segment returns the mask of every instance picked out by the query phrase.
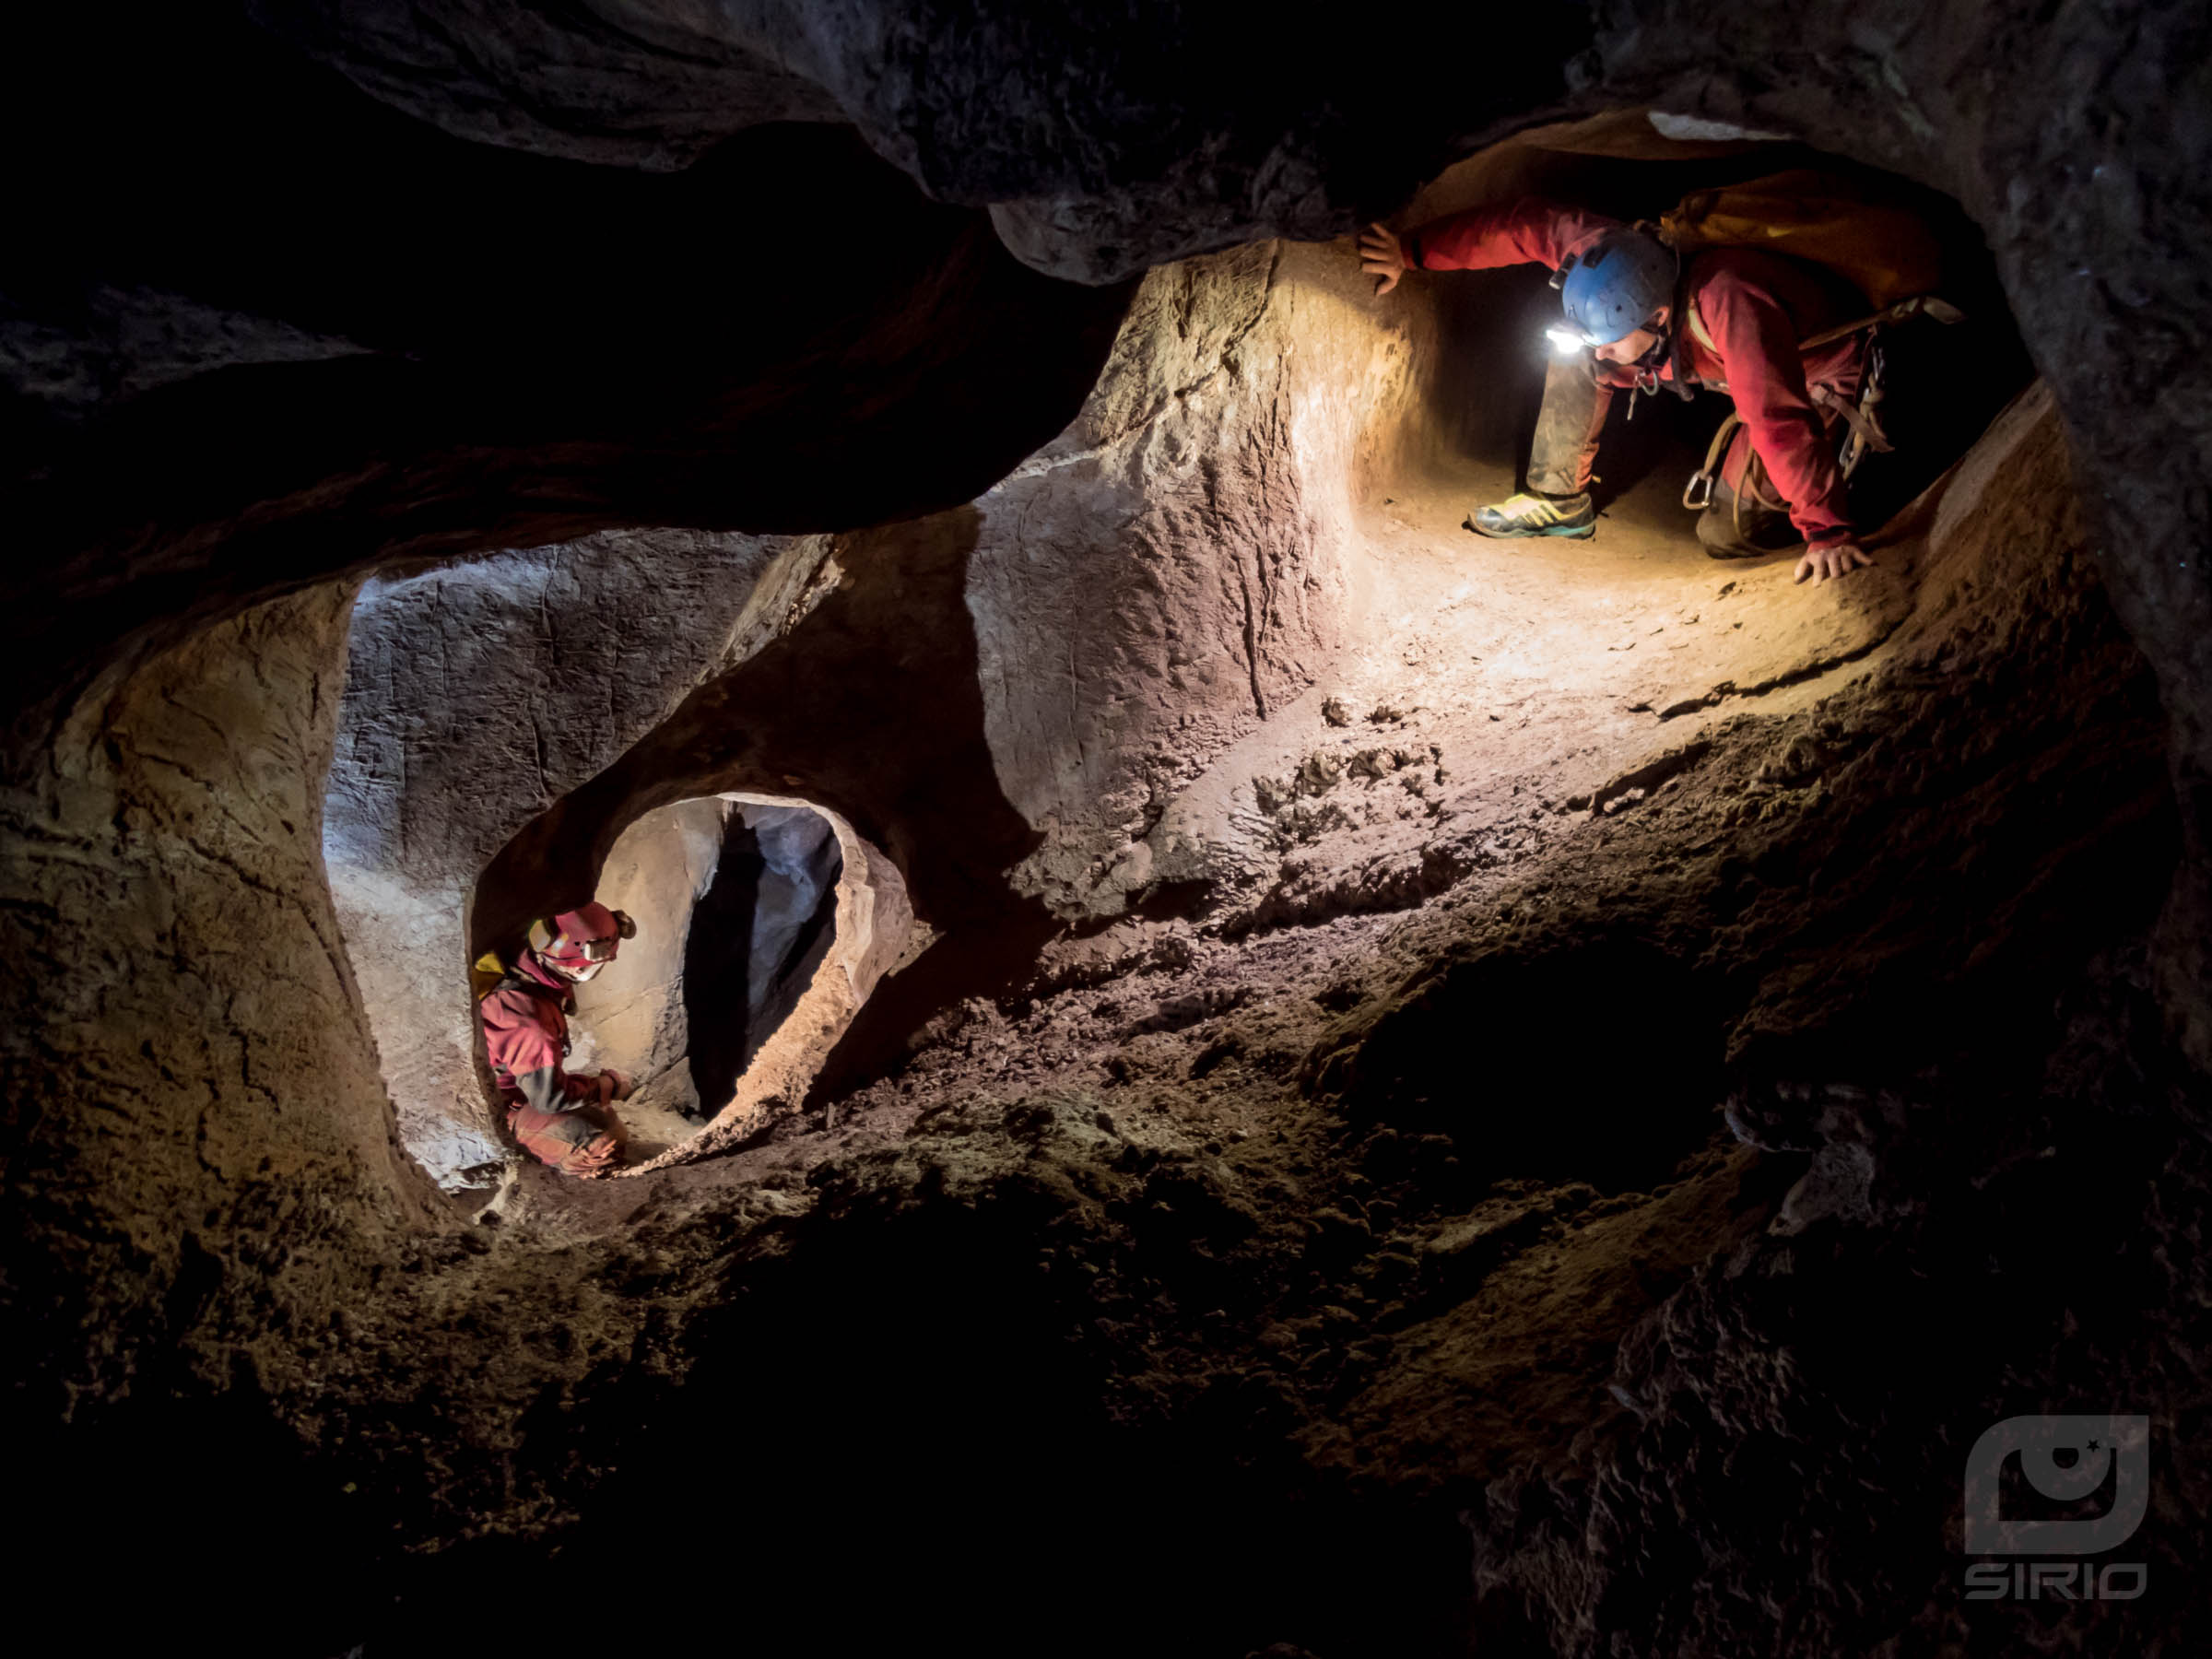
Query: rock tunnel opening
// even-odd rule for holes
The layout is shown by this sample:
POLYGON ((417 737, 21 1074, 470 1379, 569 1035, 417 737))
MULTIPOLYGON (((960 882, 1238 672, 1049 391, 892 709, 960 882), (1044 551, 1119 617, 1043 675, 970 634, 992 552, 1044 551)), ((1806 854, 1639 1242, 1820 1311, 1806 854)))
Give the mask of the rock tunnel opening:
POLYGON ((1521 858, 1558 816, 1617 814, 1686 779, 1710 720, 1790 707, 1787 693, 1862 659, 1892 637, 1917 605, 1934 492, 2030 382, 2030 368, 1980 232, 1947 197, 1799 146, 1744 141, 1680 144, 1635 111, 1499 144, 1437 177, 1390 224, 1401 231, 1475 205, 1535 194, 1627 221, 1654 218, 1691 191, 1807 167, 1848 173, 1924 216, 1946 255, 1945 289, 1967 322, 1899 325, 1884 415, 1896 444, 1854 477, 1854 517, 1883 570, 1821 588, 1793 584, 1794 557, 1709 559, 1680 498, 1729 402, 1720 395, 1616 397, 1599 443, 1596 534, 1591 540, 1494 540, 1469 534, 1471 510, 1521 488, 1559 300, 1541 266, 1415 273, 1378 298, 1347 241, 1240 249, 1159 270, 1145 281, 1124 333, 1164 360, 1117 355, 1077 425, 982 499, 982 536, 968 579, 994 757, 1008 799, 1046 840, 1017 877, 1062 915, 1182 914, 1236 939, 1353 912, 1415 909, 1477 870, 1521 858))
MULTIPOLYGON (((1476 205, 1531 194, 1630 223, 1654 221, 1691 194, 1785 173, 1814 173, 1845 194, 1905 209, 1928 230, 1940 258, 1940 292, 1965 314, 1950 328, 1923 320, 1888 327, 1880 344, 1886 389, 1879 418, 1894 448, 1868 456, 1849 482, 1853 523, 1878 529, 1959 459, 2034 374, 1982 231, 1954 199, 1893 174, 1798 143, 1751 137, 1687 140, 1667 136, 1644 111, 1626 111, 1523 134, 1445 171, 1418 194, 1392 225, 1406 230, 1476 205)), ((1435 430, 1418 449, 1412 485, 1434 478, 1482 500, 1527 486, 1525 467, 1552 349, 1544 332, 1561 319, 1548 268, 1523 265, 1477 272, 1414 274, 1435 317, 1434 370, 1425 392, 1435 430)), ((1594 492, 1605 529, 1654 545, 1694 539, 1695 518, 1681 508, 1682 490, 1730 407, 1726 396, 1678 397, 1663 393, 1615 397, 1605 418, 1594 492)), ((1841 316, 1857 316, 1874 309, 1841 278, 1819 272, 1841 316)))
POLYGON ((606 971, 576 991, 576 1065, 611 1066, 631 1079, 637 1092, 614 1109, 630 1135, 629 1162, 644 1162, 686 1143, 731 1106, 752 1066, 793 1018, 825 1018, 807 1002, 825 966, 839 970, 840 912, 869 901, 864 891, 844 880, 847 860, 837 819, 804 803, 709 796, 653 809, 625 830, 608 853, 598 889, 603 900, 635 918, 639 933, 606 971))
MULTIPOLYGON (((1293 884, 1260 907, 1260 926, 1317 918, 1342 902, 1343 841, 1327 818, 1336 777, 1446 774, 1475 755, 1500 770, 1495 836, 1476 858, 1513 860, 1519 829, 1563 814, 1607 818, 1696 778, 1718 715, 1788 708, 1788 693, 1878 649, 1908 624, 1924 575, 1931 488, 1965 460, 2034 378, 1980 232, 1953 201, 1799 146, 1761 144, 1687 159, 1636 134, 1641 116, 1509 144, 1443 174, 1393 223, 1410 226, 1521 191, 1585 206, 1628 222, 1653 219, 1688 192, 1805 167, 1855 178, 1871 196, 1910 202, 1944 248, 1944 292, 1967 317, 1948 328, 1924 319, 1882 331, 1887 451, 1868 455, 1848 484, 1852 520, 1889 573, 1819 594, 1788 581, 1795 550, 1725 560, 1709 556, 1681 496, 1732 406, 1726 395, 1617 394, 1595 438, 1597 534, 1590 540, 1484 541, 1472 535, 1469 509, 1537 486, 1528 468, 1561 302, 1543 267, 1410 276, 1427 289, 1404 303, 1430 315, 1417 421, 1429 430, 1364 481, 1363 543, 1382 605, 1366 614, 1378 633, 1365 654, 1485 687, 1475 744, 1404 745, 1405 713, 1426 697, 1379 688, 1339 700, 1335 747, 1264 782, 1262 804, 1288 800, 1291 837, 1313 842, 1309 888, 1335 887, 1340 897, 1316 901, 1293 884), (1423 581, 1418 543, 1453 549, 1423 581)), ((1727 1033, 1742 1005, 1724 954, 1675 940, 1663 947, 1594 925, 1594 940, 1562 957, 1499 950, 1409 994, 1340 1070, 1323 1056, 1315 1083, 1352 1124, 1449 1137, 1483 1181, 1586 1181, 1599 1191, 1651 1190, 1711 1140, 1712 1102, 1728 1091, 1727 1033), (1555 1058, 1580 1046, 1593 1007, 1604 1007, 1614 1052, 1641 1057, 1634 1080, 1559 1072, 1555 1058)), ((1416 904, 1465 873, 1430 853, 1359 896, 1351 906, 1416 904)), ((1837 284, 1840 315, 1869 310, 1837 284)))

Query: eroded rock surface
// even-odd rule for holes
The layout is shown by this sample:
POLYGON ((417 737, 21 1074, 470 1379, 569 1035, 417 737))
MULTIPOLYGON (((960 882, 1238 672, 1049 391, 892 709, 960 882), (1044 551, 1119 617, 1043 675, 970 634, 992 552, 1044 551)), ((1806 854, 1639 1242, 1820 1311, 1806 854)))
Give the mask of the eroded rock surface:
POLYGON ((398 1140, 320 865, 322 800, 314 781, 328 766, 352 593, 335 585, 260 609, 171 652, 100 709, 93 743, 56 754, 43 788, 7 796, 10 956, 30 971, 10 979, 20 1017, 8 1022, 14 1064, 24 1081, 9 1120, 10 1241, 7 1284, 13 1308, 37 1313, 55 1339, 18 1349, 19 1395, 45 1418, 99 1411, 137 1386, 159 1394, 258 1365, 296 1376, 335 1341, 335 1298, 428 1219, 398 1140), (190 1328, 206 1330, 214 1346, 191 1348, 190 1328), (252 1235, 266 1241, 241 1258, 236 1242, 252 1235))

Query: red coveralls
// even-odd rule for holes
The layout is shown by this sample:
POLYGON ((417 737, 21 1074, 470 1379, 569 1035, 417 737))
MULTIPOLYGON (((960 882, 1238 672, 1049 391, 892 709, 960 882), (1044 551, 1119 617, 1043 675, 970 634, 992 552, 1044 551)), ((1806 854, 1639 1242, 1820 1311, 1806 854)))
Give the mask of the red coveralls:
POLYGON ((525 948, 507 981, 480 999, 479 1009, 488 1062, 507 1111, 506 1124, 523 1147, 541 1161, 566 1174, 586 1176, 601 1175, 617 1162, 626 1140, 619 1121, 605 1105, 613 1090, 613 1079, 603 1075, 578 1077, 561 1066, 570 1048, 566 1011, 573 1005, 570 987, 525 948), (526 1100, 514 1080, 547 1067, 554 1069, 554 1109, 538 1111, 526 1100))
MULTIPOLYGON (((1732 394, 1749 440, 1804 540, 1815 545, 1849 539, 1852 533, 1837 453, 1837 417, 1821 408, 1815 391, 1855 404, 1864 372, 1863 335, 1848 336, 1806 355, 1797 342, 1851 318, 1851 300, 1820 274, 1804 265, 1748 248, 1721 248, 1694 255, 1686 262, 1676 321, 1688 381, 1732 394)), ((1579 255, 1618 220, 1532 197, 1447 216, 1401 238, 1409 266, 1432 270, 1482 269, 1531 262, 1557 268, 1570 254, 1579 255)), ((1637 384, 1637 371, 1627 365, 1555 359, 1539 423, 1539 454, 1532 456, 1529 484, 1539 494, 1564 495, 1586 491, 1603 423, 1614 392, 1637 384), (1581 418, 1593 379, 1596 394, 1585 423, 1581 418)), ((1740 486, 1746 458, 1732 453, 1721 477, 1732 492, 1740 486)), ((1675 378, 1671 360, 1642 379, 1647 392, 1675 378)))

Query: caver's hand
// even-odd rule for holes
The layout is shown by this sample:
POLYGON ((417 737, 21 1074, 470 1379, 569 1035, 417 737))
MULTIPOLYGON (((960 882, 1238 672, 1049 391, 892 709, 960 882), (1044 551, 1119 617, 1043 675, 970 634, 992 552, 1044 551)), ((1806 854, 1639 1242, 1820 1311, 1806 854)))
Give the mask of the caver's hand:
POLYGON ((626 1074, 608 1067, 600 1074, 602 1088, 602 1103, 627 1099, 635 1092, 635 1082, 626 1074))
POLYGON ((1402 246, 1397 237, 1377 222, 1359 234, 1359 249, 1363 274, 1378 278, 1375 293, 1379 297, 1394 288, 1407 267, 1402 246))
POLYGON ((1809 547, 1795 567, 1794 581, 1800 584, 1810 579, 1818 583, 1841 576, 1857 568, 1872 566, 1873 560, 1865 550, 1853 542, 1846 540, 1809 547))

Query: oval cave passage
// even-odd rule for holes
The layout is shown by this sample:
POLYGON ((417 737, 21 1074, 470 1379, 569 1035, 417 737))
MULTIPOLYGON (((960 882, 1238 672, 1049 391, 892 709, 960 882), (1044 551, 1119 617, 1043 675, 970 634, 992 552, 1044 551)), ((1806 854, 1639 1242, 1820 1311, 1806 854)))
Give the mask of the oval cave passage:
POLYGON ((657 809, 630 827, 612 850, 599 889, 603 900, 633 915, 641 931, 611 969, 578 990, 574 1062, 584 1070, 608 1065, 634 1076, 639 1090, 622 1108, 637 1158, 681 1142, 729 1102, 748 1065, 800 1001, 836 940, 839 880, 844 863, 833 824, 812 808, 708 797, 657 809))
POLYGON ((801 1090, 866 993, 864 959, 878 935, 875 914, 886 881, 836 818, 804 803, 730 794, 685 801, 644 814, 617 839, 604 867, 596 896, 636 920, 639 933, 606 971, 577 989, 571 1065, 581 1072, 613 1067, 632 1077, 637 1091, 618 1108, 630 1136, 631 1166, 668 1151, 735 1108, 745 1128, 801 1090))

